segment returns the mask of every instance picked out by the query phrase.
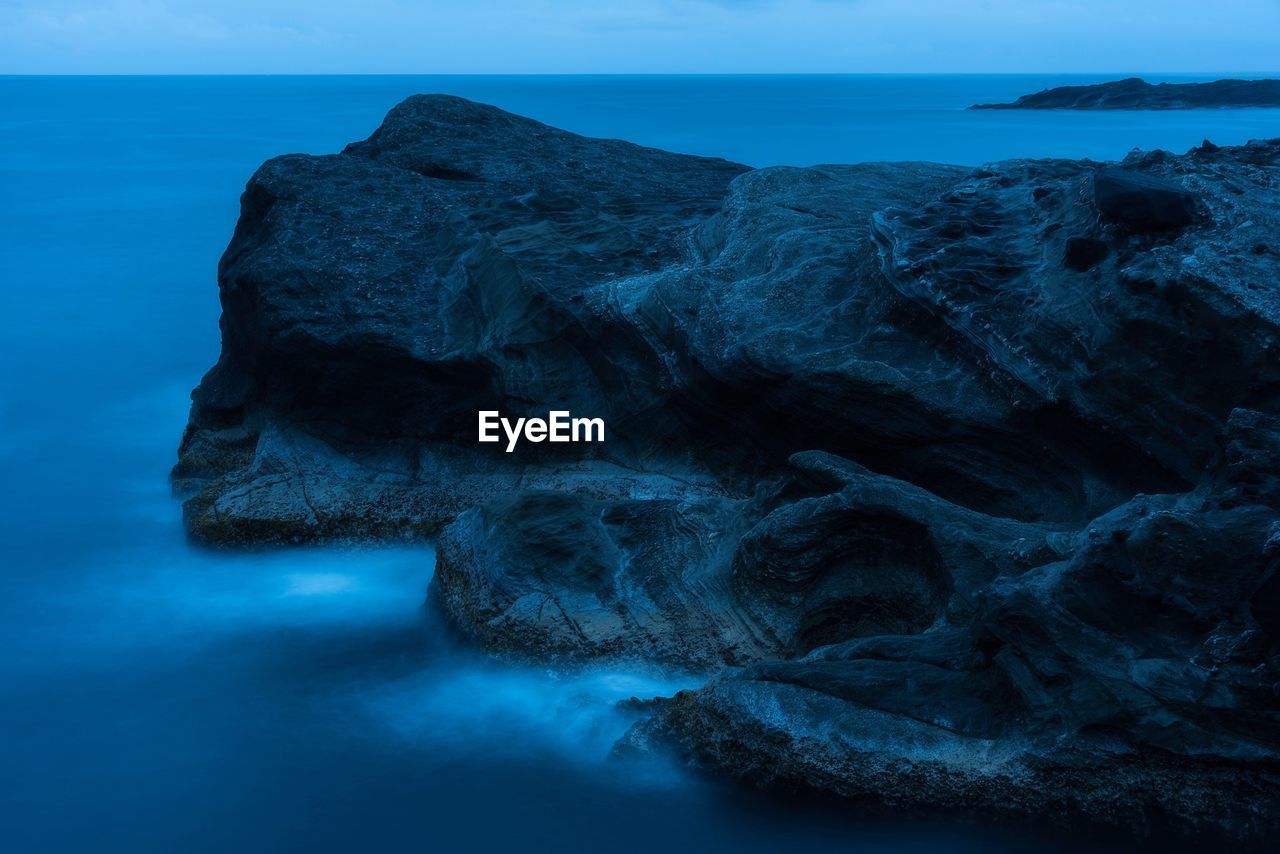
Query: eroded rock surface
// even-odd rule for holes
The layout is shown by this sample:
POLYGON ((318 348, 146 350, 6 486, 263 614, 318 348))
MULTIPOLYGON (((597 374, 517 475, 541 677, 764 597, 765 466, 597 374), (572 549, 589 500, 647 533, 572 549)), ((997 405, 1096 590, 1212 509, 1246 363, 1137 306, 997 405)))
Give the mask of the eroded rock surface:
POLYGON ((854 638, 819 648, 798 659, 761 661, 677 697, 626 736, 621 751, 674 745, 697 764, 756 784, 831 791, 850 798, 933 812, 976 810, 1060 823, 1084 820, 1141 832, 1165 831, 1261 838, 1274 831, 1280 802, 1280 687, 1274 636, 1280 544, 1280 490, 1275 490, 1277 417, 1239 409, 1231 417, 1225 459, 1197 489, 1182 495, 1137 496, 1054 546, 1064 555, 1029 570, 1003 572, 921 633, 854 638), (1245 457, 1253 462, 1242 482, 1238 465, 1245 457))
POLYGON ((675 749, 699 766, 762 785, 810 788, 906 809, 973 811, 1255 837, 1277 828, 1280 763, 1280 254, 1280 142, 1133 154, 1121 164, 1017 160, 974 170, 918 163, 759 169, 580 137, 460 99, 432 96, 403 102, 370 139, 329 157, 289 156, 270 161, 249 182, 238 227, 219 270, 224 344, 221 360, 199 386, 175 474, 192 536, 212 544, 440 534, 432 599, 463 633, 496 652, 544 661, 637 660, 718 674, 702 689, 656 705, 618 749, 675 749), (475 441, 478 409, 525 417, 559 409, 607 421, 604 444, 521 444, 514 453, 475 441))

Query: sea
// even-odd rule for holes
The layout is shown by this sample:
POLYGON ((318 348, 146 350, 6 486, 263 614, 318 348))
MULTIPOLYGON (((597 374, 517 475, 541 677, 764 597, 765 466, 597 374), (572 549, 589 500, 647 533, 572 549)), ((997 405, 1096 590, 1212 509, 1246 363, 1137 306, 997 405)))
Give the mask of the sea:
POLYGON ((845 807, 762 797, 659 761, 638 765, 610 759, 610 747, 634 720, 616 702, 696 687, 702 677, 640 668, 571 670, 503 664, 457 642, 423 601, 434 567, 430 545, 215 552, 187 544, 167 480, 194 386, 219 353, 216 263, 231 234, 244 181, 267 158, 288 152, 329 153, 370 134, 390 107, 412 93, 449 93, 492 104, 572 131, 763 166, 925 159, 971 165, 1013 157, 1121 158, 1133 148, 1183 150, 1208 139, 1220 146, 1280 135, 1280 110, 1201 110, 1170 112, 973 112, 966 105, 1118 76, 1025 76, 456 76, 0 77, 0 851, 27 852, 719 851, 890 852, 1097 850, 1098 842, 969 822, 934 823, 852 815, 845 807))

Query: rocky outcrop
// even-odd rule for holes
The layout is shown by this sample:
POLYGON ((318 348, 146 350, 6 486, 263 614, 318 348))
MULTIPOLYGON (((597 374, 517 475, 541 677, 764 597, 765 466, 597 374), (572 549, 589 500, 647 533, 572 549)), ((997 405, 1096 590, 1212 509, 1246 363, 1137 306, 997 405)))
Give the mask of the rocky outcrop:
POLYGON ((1280 254, 1280 142, 1133 154, 1121 164, 1052 160, 1003 162, 977 170, 917 163, 758 169, 579 137, 456 98, 416 97, 395 108, 372 138, 331 157, 279 157, 253 176, 220 275, 224 353, 197 390, 175 477, 193 537, 213 544, 439 534, 432 599, 462 633, 498 653, 543 661, 635 660, 715 675, 705 688, 653 705, 618 750, 674 749, 695 765, 760 785, 817 790, 905 809, 974 811, 1243 837, 1275 830, 1280 759, 1280 527, 1280 254), (477 409, 518 417, 563 410, 606 420, 604 444, 482 445, 475 440, 477 409))
POLYGON ((1151 84, 1139 78, 1126 78, 1121 80, 1097 84, 1055 87, 1019 97, 1012 103, 975 104, 969 109, 986 110, 1029 109, 1117 110, 1158 110, 1220 108, 1280 107, 1280 80, 1272 79, 1247 80, 1226 79, 1205 83, 1169 83, 1151 84))
POLYGON ((823 646, 798 659, 760 661, 674 699, 628 735, 619 751, 673 746, 701 767, 766 786, 829 791, 860 801, 879 800, 916 812, 984 812, 1063 824, 1116 825, 1140 833, 1177 831, 1258 839, 1274 832, 1280 807, 1280 695, 1275 619, 1280 561, 1280 492, 1275 489, 1277 417, 1238 409, 1229 420, 1225 459, 1198 488, 1184 495, 1138 496, 1054 544, 1064 554, 1030 570, 1004 572, 922 632, 856 638, 823 646))
MULTIPOLYGON (((689 230, 716 211, 730 181, 746 168, 722 161, 673 155, 621 142, 589 140, 454 97, 418 97, 396 106, 373 137, 333 156, 286 156, 268 162, 253 176, 243 196, 240 222, 219 267, 223 344, 221 358, 193 394, 192 417, 174 474, 179 489, 199 491, 187 504, 187 527, 202 542, 225 543, 431 533, 465 507, 522 486, 573 484, 614 494, 666 488, 630 464, 670 443, 677 426, 665 406, 671 383, 649 334, 626 317, 624 283, 686 261, 689 230), (564 464, 530 468, 553 453, 505 455, 475 444, 477 410, 497 409, 519 416, 558 407, 609 420, 608 460, 561 453, 564 464)), ((687 481, 691 464, 676 468, 687 481)))

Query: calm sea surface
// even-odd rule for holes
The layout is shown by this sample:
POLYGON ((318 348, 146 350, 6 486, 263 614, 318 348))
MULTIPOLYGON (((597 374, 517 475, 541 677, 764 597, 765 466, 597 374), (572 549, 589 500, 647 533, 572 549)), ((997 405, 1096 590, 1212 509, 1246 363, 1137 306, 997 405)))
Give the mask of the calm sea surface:
POLYGON ((624 77, 0 78, 0 742, 0 849, 13 852, 408 851, 518 847, 528 850, 956 851, 1055 847, 1067 843, 955 828, 857 822, 830 813, 773 806, 663 767, 637 768, 605 761, 610 745, 630 722, 612 706, 620 698, 668 693, 698 681, 675 674, 552 671, 501 666, 453 645, 421 602, 434 565, 431 551, 311 549, 253 554, 211 554, 186 546, 165 479, 186 417, 187 393, 218 355, 215 265, 235 223, 239 190, 260 161, 283 152, 331 153, 371 132, 387 109, 409 93, 445 92, 485 101, 571 130, 758 165, 924 159, 970 164, 1016 156, 1122 157, 1131 147, 1185 149, 1207 138, 1224 145, 1280 133, 1278 110, 1141 113, 964 112, 963 108, 1089 77, 624 77))

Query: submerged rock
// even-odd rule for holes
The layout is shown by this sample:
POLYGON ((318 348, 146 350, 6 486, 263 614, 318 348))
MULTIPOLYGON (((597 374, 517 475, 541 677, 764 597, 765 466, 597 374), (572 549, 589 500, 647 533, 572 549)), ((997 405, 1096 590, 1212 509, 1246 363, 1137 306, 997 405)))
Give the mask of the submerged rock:
POLYGON ((633 659, 719 674, 704 688, 655 706, 618 749, 675 749, 698 765, 757 784, 809 788, 905 808, 966 810, 1252 837, 1276 828, 1280 738, 1280 360, 1280 256, 1268 250, 1280 232, 1280 142, 1131 155, 1121 166, 1062 160, 1012 161, 975 170, 919 163, 760 169, 584 138, 463 100, 431 95, 401 103, 371 138, 331 157, 290 156, 267 162, 249 182, 236 232, 219 269, 224 353, 198 388, 175 474, 192 536, 208 544, 439 535, 432 599, 464 634, 497 653, 541 660, 633 659), (561 410, 605 420, 604 443, 479 444, 478 410, 524 418, 561 410))
POLYGON ((1095 84, 1056 87, 1020 97, 1012 103, 977 104, 969 108, 978 110, 1019 109, 1128 110, 1139 109, 1154 110, 1218 108, 1280 107, 1280 80, 1272 79, 1250 80, 1226 79, 1205 83, 1169 83, 1151 84, 1139 78, 1126 78, 1121 80, 1095 84))

